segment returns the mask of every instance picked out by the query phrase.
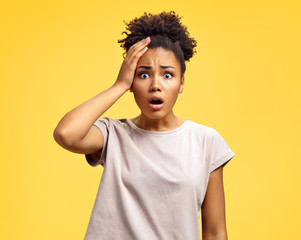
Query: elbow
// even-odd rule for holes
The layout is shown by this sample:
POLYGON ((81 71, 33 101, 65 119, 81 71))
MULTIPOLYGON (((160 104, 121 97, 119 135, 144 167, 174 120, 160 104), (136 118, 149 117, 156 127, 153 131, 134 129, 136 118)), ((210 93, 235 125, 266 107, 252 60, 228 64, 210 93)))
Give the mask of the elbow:
POLYGON ((64 142, 62 141, 64 141, 62 132, 61 132, 56 128, 53 132, 53 137, 56 142, 60 145, 64 142))
POLYGON ((72 142, 70 136, 69 138, 65 131, 59 130, 56 128, 53 133, 53 137, 56 142, 61 146, 65 148, 69 146, 72 146, 73 143, 72 142))

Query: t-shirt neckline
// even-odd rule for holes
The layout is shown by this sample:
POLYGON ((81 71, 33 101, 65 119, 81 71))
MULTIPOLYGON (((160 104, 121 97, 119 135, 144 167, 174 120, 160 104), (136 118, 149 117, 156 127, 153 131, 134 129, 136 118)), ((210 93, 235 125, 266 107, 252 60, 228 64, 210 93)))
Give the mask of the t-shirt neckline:
POLYGON ((127 119, 127 120, 132 127, 137 130, 145 133, 161 135, 173 133, 177 131, 178 131, 183 128, 187 125, 189 121, 187 120, 183 121, 185 122, 183 123, 178 127, 174 129, 167 131, 152 131, 143 129, 134 124, 131 119, 127 119))

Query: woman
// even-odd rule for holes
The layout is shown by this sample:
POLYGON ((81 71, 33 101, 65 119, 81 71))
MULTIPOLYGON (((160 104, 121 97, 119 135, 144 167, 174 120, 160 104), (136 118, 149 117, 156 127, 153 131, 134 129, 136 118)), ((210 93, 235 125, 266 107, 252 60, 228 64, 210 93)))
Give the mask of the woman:
POLYGON ((225 208, 223 184, 223 166, 235 155, 218 132, 210 127, 177 117, 172 111, 179 93, 183 92, 185 67, 185 62, 193 56, 197 41, 189 37, 186 27, 181 24, 178 16, 172 11, 154 15, 145 13, 142 17, 133 20, 126 26, 130 33, 125 32, 127 37, 119 41, 127 53, 116 81, 111 87, 85 102, 66 114, 59 123, 54 132, 54 137, 58 144, 72 152, 84 154, 88 163, 92 166, 102 165, 104 169, 97 195, 86 234, 84 240, 142 240, 146 239, 155 240, 195 240, 200 239, 199 218, 202 212, 202 239, 227 239, 225 219, 225 208), (137 104, 141 111, 140 115, 132 119, 113 119, 106 117, 99 119, 128 89, 133 93, 137 104))

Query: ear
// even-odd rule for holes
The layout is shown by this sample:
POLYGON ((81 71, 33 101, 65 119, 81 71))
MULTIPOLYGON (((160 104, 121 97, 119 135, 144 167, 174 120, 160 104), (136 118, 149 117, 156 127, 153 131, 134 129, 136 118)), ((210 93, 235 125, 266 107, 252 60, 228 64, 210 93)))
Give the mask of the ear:
POLYGON ((181 80, 179 91, 179 93, 182 93, 183 92, 184 84, 184 75, 181 80))

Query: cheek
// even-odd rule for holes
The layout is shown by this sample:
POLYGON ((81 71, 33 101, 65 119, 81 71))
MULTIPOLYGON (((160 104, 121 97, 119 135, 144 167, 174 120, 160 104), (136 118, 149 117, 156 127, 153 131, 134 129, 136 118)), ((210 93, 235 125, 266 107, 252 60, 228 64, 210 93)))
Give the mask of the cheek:
POLYGON ((137 96, 142 96, 148 89, 148 87, 145 82, 141 81, 142 80, 138 81, 140 80, 136 81, 134 80, 132 85, 133 93, 137 96))
POLYGON ((142 91, 141 90, 143 87, 142 82, 138 80, 137 80, 134 78, 132 85, 133 90, 136 92, 142 91))
POLYGON ((133 93, 135 100, 138 105, 141 105, 141 103, 145 102, 145 95, 144 97, 143 92, 141 88, 138 88, 140 87, 136 85, 134 86, 133 87, 133 93))
POLYGON ((170 98, 170 103, 173 104, 174 104, 174 103, 176 100, 178 96, 179 92, 179 86, 175 87, 172 87, 174 88, 170 89, 168 96, 169 100, 170 98))
POLYGON ((169 85, 167 84, 165 87, 166 92, 167 92, 171 95, 177 95, 179 90, 179 87, 181 87, 177 84, 173 83, 169 85))
POLYGON ((177 89, 173 92, 172 97, 172 99, 175 101, 177 99, 178 95, 178 89, 177 89))

